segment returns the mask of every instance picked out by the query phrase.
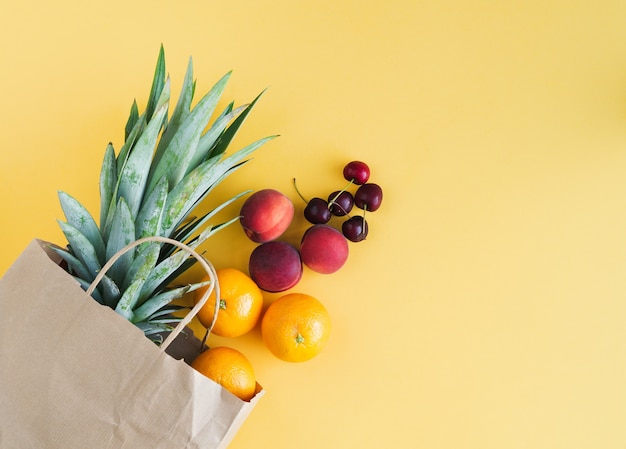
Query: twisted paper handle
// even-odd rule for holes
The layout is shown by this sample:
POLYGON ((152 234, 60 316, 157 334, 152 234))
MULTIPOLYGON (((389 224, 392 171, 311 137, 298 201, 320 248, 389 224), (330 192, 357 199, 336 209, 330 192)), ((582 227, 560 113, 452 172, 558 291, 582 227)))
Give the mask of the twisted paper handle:
MULTIPOLYGON (((197 260, 208 274, 210 280, 210 284, 202 297, 189 312, 170 333, 159 347, 164 351, 197 314, 207 301, 214 289, 216 293, 216 298, 220 297, 219 286, 215 269, 211 263, 193 249, 186 245, 176 240, 165 237, 157 236, 152 236, 139 239, 127 245, 112 256, 98 273, 94 280, 87 290, 87 294, 91 295, 106 273, 117 260, 124 254, 131 249, 146 242, 159 242, 171 244, 186 252, 197 260)), ((216 301, 214 314, 212 322, 210 326, 207 330, 207 335, 210 333, 216 321, 219 310, 219 301, 216 301)))

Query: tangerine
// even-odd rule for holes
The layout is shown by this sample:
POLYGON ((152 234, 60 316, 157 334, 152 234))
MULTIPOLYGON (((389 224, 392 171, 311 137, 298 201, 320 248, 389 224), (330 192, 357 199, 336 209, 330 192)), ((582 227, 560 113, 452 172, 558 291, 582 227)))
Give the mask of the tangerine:
MULTIPOLYGON (((219 310, 212 332, 216 335, 224 337, 238 337, 252 330, 260 318, 263 306, 263 296, 261 290, 251 278, 241 271, 234 268, 223 268, 216 271, 220 291, 219 310)), ((214 289, 206 303, 200 310, 197 316, 202 325, 209 328, 213 320, 215 309, 216 295, 214 289)), ((194 303, 198 302, 206 292, 208 286, 196 290, 194 294, 194 303)), ((208 281, 208 275, 202 281, 208 281)))
POLYGON ((228 347, 222 346, 205 350, 191 363, 191 367, 220 385, 227 390, 244 401, 249 401, 254 397, 256 390, 256 380, 254 370, 250 361, 238 350, 228 347))
POLYGON ((299 293, 290 293, 280 297, 269 306, 263 317, 261 326, 263 340, 268 349, 279 359, 290 362, 300 362, 308 360, 319 354, 329 338, 331 326, 330 316, 327 310, 321 302, 310 295, 299 293))

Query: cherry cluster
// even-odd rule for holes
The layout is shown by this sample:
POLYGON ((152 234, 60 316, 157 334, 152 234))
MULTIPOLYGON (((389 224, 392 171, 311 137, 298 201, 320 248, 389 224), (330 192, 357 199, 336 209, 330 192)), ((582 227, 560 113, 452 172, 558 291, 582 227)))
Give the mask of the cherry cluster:
POLYGON ((382 202, 383 194, 381 187, 377 184, 368 182, 370 177, 370 167, 362 161, 350 161, 343 169, 343 176, 349 182, 347 186, 340 190, 333 191, 326 199, 315 197, 308 201, 302 196, 296 187, 298 194, 306 203, 304 210, 304 216, 311 224, 327 224, 333 216, 338 217, 346 217, 341 226, 342 234, 349 240, 353 242, 360 242, 366 238, 369 230, 365 216, 366 212, 373 212, 379 209, 382 202), (354 194, 348 190, 353 184, 358 186, 354 194), (362 210, 361 214, 349 214, 356 208, 362 210))

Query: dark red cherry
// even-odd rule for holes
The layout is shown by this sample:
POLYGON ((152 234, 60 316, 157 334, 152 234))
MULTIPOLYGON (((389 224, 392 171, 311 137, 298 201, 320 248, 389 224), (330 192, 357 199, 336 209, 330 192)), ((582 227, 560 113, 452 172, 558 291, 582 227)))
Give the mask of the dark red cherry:
POLYGON ((328 202, 321 198, 315 197, 310 200, 307 204, 304 209, 304 216, 310 223, 315 224, 325 224, 330 220, 331 216, 331 212, 329 208, 328 202))
POLYGON ((359 208, 372 212, 377 210, 380 206, 382 202, 383 194, 381 187, 379 185, 372 183, 368 183, 360 186, 355 193, 354 198, 354 204, 359 208))
POLYGON ((367 164, 363 162, 359 161, 352 161, 345 166, 343 170, 343 175, 346 180, 351 181, 355 184, 360 185, 365 184, 368 180, 370 176, 370 170, 367 164))
POLYGON ((367 222, 364 217, 356 215, 350 218, 343 222, 342 227, 342 232, 345 237, 349 240, 353 242, 359 242, 363 240, 367 237, 368 231, 368 226, 367 222))
POLYGON ((337 216, 344 216, 348 214, 352 209, 354 204, 354 199, 353 195, 349 192, 344 190, 345 191, 336 191, 332 193, 328 196, 328 202, 331 214, 337 216))

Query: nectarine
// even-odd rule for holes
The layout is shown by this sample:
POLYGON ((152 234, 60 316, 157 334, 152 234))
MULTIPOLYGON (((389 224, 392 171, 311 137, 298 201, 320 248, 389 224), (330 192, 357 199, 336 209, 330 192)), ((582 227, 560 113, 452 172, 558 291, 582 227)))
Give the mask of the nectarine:
POLYGON ((304 264, 314 271, 324 274, 330 274, 335 272, 341 268, 345 263, 348 257, 349 251, 347 240, 340 231, 331 226, 324 224, 316 224, 307 229, 304 234, 302 240, 300 250, 301 259, 304 264))
POLYGON ((241 216, 240 221, 246 235, 253 241, 258 243, 262 243, 277 239, 287 230, 294 216, 294 206, 290 199, 282 193, 273 189, 264 189, 256 192, 247 198, 242 207, 240 213, 241 216))
POLYGON ((296 247, 286 242, 276 240, 263 243, 255 248, 252 252, 249 259, 249 272, 250 276, 261 289, 270 292, 282 292, 296 285, 302 277, 303 268, 299 252, 296 247))

